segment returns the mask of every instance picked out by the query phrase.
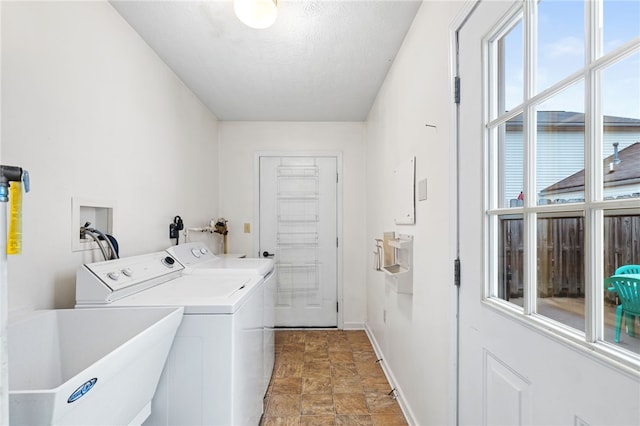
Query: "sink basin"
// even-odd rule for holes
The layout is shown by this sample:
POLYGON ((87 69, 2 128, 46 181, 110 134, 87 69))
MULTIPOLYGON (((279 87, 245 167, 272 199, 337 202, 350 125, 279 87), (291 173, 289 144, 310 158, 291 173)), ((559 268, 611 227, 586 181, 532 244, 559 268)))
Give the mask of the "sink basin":
POLYGON ((124 308, 88 309, 80 309, 36 311, 9 321, 8 332, 10 425, 127 425, 140 424, 150 415, 150 404, 178 327, 182 319, 183 308, 124 308))

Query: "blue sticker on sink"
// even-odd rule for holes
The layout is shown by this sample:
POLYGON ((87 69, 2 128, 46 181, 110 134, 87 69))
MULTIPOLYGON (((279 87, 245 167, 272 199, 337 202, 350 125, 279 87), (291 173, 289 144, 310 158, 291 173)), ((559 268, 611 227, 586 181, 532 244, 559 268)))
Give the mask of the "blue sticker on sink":
POLYGON ((83 396, 87 393, 93 388, 96 383, 98 379, 97 378, 93 378, 82 385, 71 394, 67 401, 69 403, 71 403, 77 400, 83 396))

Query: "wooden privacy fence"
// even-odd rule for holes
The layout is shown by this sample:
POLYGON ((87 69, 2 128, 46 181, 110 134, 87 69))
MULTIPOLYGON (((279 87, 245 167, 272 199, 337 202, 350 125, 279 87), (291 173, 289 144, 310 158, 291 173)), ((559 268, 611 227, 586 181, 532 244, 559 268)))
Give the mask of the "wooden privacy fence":
MULTIPOLYGON (((584 297, 584 219, 580 217, 570 218, 553 218, 537 219, 537 288, 539 297, 567 296, 572 297, 584 297)), ((627 264, 640 264, 640 216, 607 216, 604 220, 604 278, 613 274, 617 267, 627 264)), ((523 221, 519 219, 502 219, 501 247, 502 255, 499 263, 502 273, 499 296, 505 299, 523 296, 523 221)), ((614 300, 608 294, 607 299, 614 300)))

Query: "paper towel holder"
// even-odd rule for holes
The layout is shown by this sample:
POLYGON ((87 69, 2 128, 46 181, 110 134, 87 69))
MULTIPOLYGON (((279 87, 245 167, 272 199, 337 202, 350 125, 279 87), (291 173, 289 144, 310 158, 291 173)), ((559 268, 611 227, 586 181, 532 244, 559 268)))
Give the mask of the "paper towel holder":
POLYGON ((387 280, 395 291, 399 293, 413 294, 413 236, 406 234, 398 234, 397 238, 388 240, 388 246, 394 250, 394 264, 386 265, 382 268, 387 275, 387 280))

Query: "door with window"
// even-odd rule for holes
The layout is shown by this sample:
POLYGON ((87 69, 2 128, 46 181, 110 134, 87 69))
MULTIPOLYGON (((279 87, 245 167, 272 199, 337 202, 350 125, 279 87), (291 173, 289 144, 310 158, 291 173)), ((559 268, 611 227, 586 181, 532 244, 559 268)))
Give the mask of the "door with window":
POLYGON ((259 245, 260 255, 274 258, 276 268, 276 327, 337 327, 338 306, 337 299, 338 213, 338 158, 334 156, 265 156, 259 157, 260 210, 259 215, 259 245))
POLYGON ((480 1, 458 32, 458 74, 460 78, 460 102, 458 109, 459 248, 461 264, 459 339, 458 419, 460 424, 564 424, 569 425, 640 424, 640 336, 637 318, 624 319, 618 342, 615 337, 616 313, 622 296, 605 286, 605 280, 624 264, 640 264, 640 186, 630 181, 640 178, 640 84, 640 3, 623 1, 524 1, 480 1), (635 336, 625 328, 625 323, 636 326, 635 336))

